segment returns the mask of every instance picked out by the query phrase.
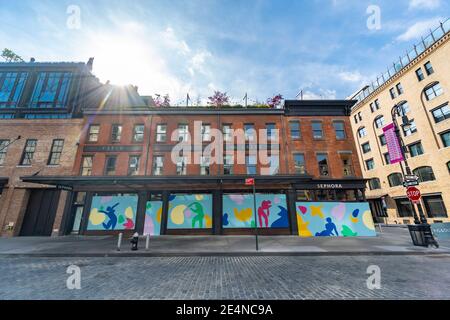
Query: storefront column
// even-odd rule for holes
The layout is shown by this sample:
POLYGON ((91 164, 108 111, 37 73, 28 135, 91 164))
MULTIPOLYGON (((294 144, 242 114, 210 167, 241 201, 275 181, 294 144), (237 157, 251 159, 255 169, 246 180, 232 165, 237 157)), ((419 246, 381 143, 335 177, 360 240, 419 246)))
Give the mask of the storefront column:
POLYGON ((212 194, 213 206, 213 234, 216 235, 220 235, 223 233, 222 230, 222 209, 223 205, 222 200, 222 191, 220 190, 214 190, 212 194))
POLYGON ((163 204, 162 208, 161 225, 161 233, 159 234, 163 235, 167 234, 168 213, 169 205, 169 198, 170 192, 168 191, 163 191, 162 194, 162 198, 163 204))
POLYGON ((84 235, 86 233, 88 224, 89 222, 89 216, 91 209, 92 202, 93 196, 93 192, 87 192, 85 201, 85 205, 83 209, 83 213, 82 222, 80 228, 80 234, 84 235))
POLYGON ((290 227, 291 235, 298 235, 297 212, 296 214, 296 200, 297 198, 296 191, 291 189, 287 191, 288 209, 289 213, 290 227))
POLYGON ((72 225, 73 225, 74 218, 73 213, 74 213, 73 206, 75 191, 69 191, 67 196, 63 215, 61 223, 61 226, 58 235, 60 236, 67 235, 73 230, 70 230, 72 225))
POLYGON ((149 198, 149 193, 145 192, 139 192, 138 195, 138 202, 136 214, 136 221, 135 232, 138 232, 138 234, 142 235, 144 231, 145 216, 146 206, 147 201, 149 198))

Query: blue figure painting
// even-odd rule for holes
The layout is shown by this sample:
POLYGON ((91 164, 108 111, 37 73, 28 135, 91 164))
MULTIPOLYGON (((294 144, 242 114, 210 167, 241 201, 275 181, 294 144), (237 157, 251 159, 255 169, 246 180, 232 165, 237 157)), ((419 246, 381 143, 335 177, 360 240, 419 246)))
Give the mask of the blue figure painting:
POLYGON ((327 222, 325 225, 325 230, 316 233, 315 236, 339 236, 336 226, 332 221, 332 220, 329 216, 326 220, 327 222))
POLYGON ((114 230, 116 226, 117 222, 117 217, 115 209, 119 204, 120 203, 116 203, 116 204, 111 207, 112 206, 108 206, 106 209, 106 211, 104 210, 99 210, 99 212, 101 212, 105 214, 109 219, 110 220, 106 223, 102 223, 103 226, 105 230, 110 230, 108 229, 114 230))

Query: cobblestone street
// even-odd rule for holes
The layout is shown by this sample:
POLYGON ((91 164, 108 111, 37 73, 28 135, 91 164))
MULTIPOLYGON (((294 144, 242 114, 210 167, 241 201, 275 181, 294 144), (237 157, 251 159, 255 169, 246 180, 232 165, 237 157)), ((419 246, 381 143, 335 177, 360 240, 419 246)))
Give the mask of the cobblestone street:
POLYGON ((435 255, 431 256, 339 256, 305 257, 301 256, 265 257, 172 257, 160 258, 156 257, 124 258, 58 258, 8 257, 0 258, 0 299, 364 299, 406 299, 415 298, 450 299, 450 255, 435 255), (68 290, 65 282, 69 276, 66 272, 68 265, 78 265, 81 269, 81 290, 68 290), (381 270, 381 289, 367 289, 366 281, 369 276, 366 271, 369 265, 378 265, 381 270))

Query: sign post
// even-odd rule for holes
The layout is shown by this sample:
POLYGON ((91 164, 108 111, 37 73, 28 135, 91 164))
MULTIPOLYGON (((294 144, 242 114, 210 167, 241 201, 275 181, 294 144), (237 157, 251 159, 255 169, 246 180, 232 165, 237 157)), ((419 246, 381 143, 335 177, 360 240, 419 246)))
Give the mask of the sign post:
POLYGON ((256 251, 259 251, 258 232, 257 220, 256 203, 256 198, 255 179, 253 178, 247 178, 245 181, 245 185, 249 186, 250 185, 252 186, 253 192, 254 211, 255 227, 255 237, 256 251))

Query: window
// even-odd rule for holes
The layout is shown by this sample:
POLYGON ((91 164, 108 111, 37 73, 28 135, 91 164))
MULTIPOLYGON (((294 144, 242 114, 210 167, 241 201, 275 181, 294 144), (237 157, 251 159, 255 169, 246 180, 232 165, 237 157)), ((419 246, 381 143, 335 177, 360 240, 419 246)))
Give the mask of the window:
POLYGON ((231 141, 231 132, 232 128, 231 124, 224 124, 222 127, 223 137, 223 141, 231 141))
POLYGON ((380 109, 380 106, 379 101, 377 98, 374 102, 374 107, 375 105, 376 110, 380 109))
POLYGON ((37 141, 36 139, 28 139, 26 142, 21 159, 20 164, 21 165, 31 165, 34 155, 36 149, 37 141))
POLYGON ((333 124, 335 131, 336 135, 336 139, 338 140, 342 140, 346 138, 345 131, 344 122, 342 121, 334 121, 333 124))
POLYGON ((400 95, 404 93, 403 88, 401 84, 402 83, 398 83, 396 86, 396 88, 399 96, 400 95))
POLYGON ((319 172, 320 176, 329 176, 329 172, 327 159, 327 155, 325 154, 317 154, 316 156, 319 169, 319 172))
POLYGON ((432 195, 428 196, 423 196, 423 200, 427 211, 428 217, 432 218, 441 217, 446 218, 448 217, 447 213, 446 208, 441 195, 432 195))
POLYGON ((305 162, 304 155, 302 154, 296 153, 298 154, 294 154, 294 161, 295 169, 295 173, 300 174, 306 174, 305 162))
POLYGON ((381 184, 379 178, 373 178, 371 179, 370 179, 368 183, 369 183, 369 189, 372 190, 381 189, 381 184))
POLYGON ((316 139, 322 139, 323 137, 322 122, 321 122, 315 121, 317 122, 312 122, 313 138, 316 139))
POLYGON ((374 161, 373 159, 367 159, 369 160, 365 160, 366 168, 368 170, 370 170, 374 169, 375 166, 374 161))
POLYGON ((254 125, 252 124, 244 124, 245 139, 248 141, 253 141, 256 133, 254 129, 254 125))
POLYGON ((447 162, 446 166, 447 164, 447 168, 450 174, 450 161, 448 162, 447 162))
POLYGON ((404 126, 402 126, 402 128, 404 136, 409 136, 414 133, 417 132, 417 128, 414 120, 411 120, 410 123, 410 125, 406 127, 404 126))
POLYGON ((202 156, 200 159, 200 174, 203 175, 209 175, 210 173, 210 159, 211 158, 202 156))
POLYGON ((422 148, 421 142, 417 142, 417 143, 412 144, 408 146, 408 147, 411 157, 413 157, 421 155, 424 153, 423 146, 422 148))
POLYGON ((113 124, 111 130, 111 141, 114 142, 120 142, 122 131, 122 126, 117 124, 113 124))
POLYGON ((279 155, 271 155, 270 158, 270 167, 269 174, 271 175, 275 175, 279 173, 279 155))
POLYGON ((369 104, 372 114, 375 110, 374 103, 371 103, 369 104))
POLYGON ((395 199, 397 210, 399 217, 413 217, 413 210, 412 205, 408 198, 402 198, 398 199, 395 199))
POLYGON ((202 141, 210 141, 211 139, 210 131, 211 128, 209 124, 203 124, 201 128, 201 135, 202 141))
POLYGON ((62 139, 57 139, 53 140, 52 146, 48 161, 48 165, 57 165, 60 163, 60 159, 62 152, 64 144, 64 140, 62 139))
POLYGON ((393 173, 388 176, 388 179, 390 187, 392 187, 399 186, 403 184, 403 177, 401 173, 393 173))
POLYGON ((164 156, 158 155, 153 157, 152 172, 153 175, 157 175, 158 176, 163 174, 163 170, 164 156))
POLYGON ((435 98, 436 97, 440 96, 443 92, 442 87, 441 89, 440 83, 437 83, 432 86, 426 89, 425 91, 425 95, 427 100, 431 100, 435 98))
POLYGON ((390 156, 388 152, 386 153, 383 154, 383 155, 385 162, 385 164, 389 165, 390 163, 390 156))
POLYGON ((433 110, 432 111, 433 116, 435 123, 438 123, 450 118, 450 108, 448 104, 448 103, 445 104, 433 110))
POLYGON ((90 125, 89 130, 88 138, 88 142, 97 142, 99 137, 99 133, 100 127, 99 125, 90 125))
POLYGON ((426 71, 427 75, 430 75, 434 73, 434 70, 432 66, 430 61, 426 62, 428 63, 425 63, 424 67, 426 71))
POLYGON ((358 123, 358 119, 356 113, 354 116, 354 121, 356 125, 358 123))
POLYGON ((187 142, 189 138, 189 134, 188 125, 186 124, 179 124, 178 127, 178 141, 180 142, 182 141, 187 142))
POLYGON ((362 127, 358 129, 358 134, 360 138, 362 138, 366 136, 367 136, 367 131, 365 127, 362 127))
POLYGON ((6 73, 0 72, 0 108, 16 108, 22 94, 24 86, 28 76, 28 73, 24 72, 19 73, 13 72, 6 73))
POLYGON ((405 101, 401 103, 397 106, 399 106, 398 111, 399 109, 399 115, 402 116, 403 116, 409 112, 410 110, 409 104, 405 101))
POLYGON ((167 129, 167 125, 165 124, 158 124, 156 130, 156 141, 159 142, 166 142, 167 129))
POLYGON ((363 120, 362 119, 362 115, 361 112, 358 112, 358 115, 357 113, 359 121, 363 120))
POLYGON ((246 156, 246 162, 247 174, 253 175, 257 174, 256 160, 256 156, 251 155, 247 155, 249 156, 246 156))
POLYGON ((420 68, 415 71, 417 78, 419 82, 423 80, 425 78, 423 72, 421 68, 420 68))
POLYGON ((117 156, 108 156, 106 157, 105 166, 105 175, 115 175, 116 171, 116 168, 117 156))
POLYGON ((367 153, 371 151, 370 143, 369 142, 365 142, 367 143, 362 144, 362 147, 363 153, 367 153))
POLYGON ((139 171, 139 168, 140 156, 136 155, 131 155, 130 157, 129 155, 128 172, 127 174, 132 176, 134 175, 138 175, 139 171))
POLYGON ((391 99, 395 99, 397 96, 395 91, 394 88, 392 88, 388 91, 390 92, 391 99))
POLYGON ((375 125, 377 129, 378 127, 378 129, 383 127, 385 123, 384 117, 382 116, 378 116, 375 120, 375 125))
POLYGON ((446 131, 448 132, 441 133, 440 136, 444 147, 449 147, 450 145, 450 131, 446 131))
POLYGON ((93 160, 93 156, 83 156, 82 160, 81 175, 84 176, 91 176, 92 174, 92 168, 93 160))
POLYGON ((348 153, 347 154, 341 153, 340 156, 342 162, 343 168, 343 176, 345 177, 349 176, 353 176, 354 174, 352 162, 352 154, 348 153))
POLYGON ((289 122, 291 137, 293 139, 300 139, 301 135, 300 128, 300 122, 298 121, 291 121, 289 122))
POLYGON ((3 165, 5 162, 5 160, 9 143, 10 143, 10 140, 0 140, 0 165, 3 165))
POLYGON ((266 131, 268 140, 271 140, 276 138, 276 127, 274 123, 267 123, 266 126, 266 131))
POLYGON ((418 178, 419 176, 419 182, 433 181, 435 180, 435 176, 433 171, 431 167, 427 166, 423 166, 423 167, 416 168, 413 172, 418 178))
POLYGON ((176 166, 177 175, 186 175, 187 173, 187 157, 185 156, 180 156, 177 161, 176 166))
POLYGON ((138 124, 134 126, 133 137, 133 142, 142 142, 144 138, 144 125, 142 124, 138 124))
POLYGON ((224 166, 223 164, 224 170, 224 175, 229 175, 233 174, 233 155, 225 155, 224 158, 224 166))
POLYGON ((383 134, 379 136, 379 140, 382 147, 383 146, 387 144, 385 135, 383 134))
POLYGON ((30 107, 35 108, 64 108, 66 105, 69 89, 72 78, 72 74, 68 72, 40 72, 32 95, 30 107))

